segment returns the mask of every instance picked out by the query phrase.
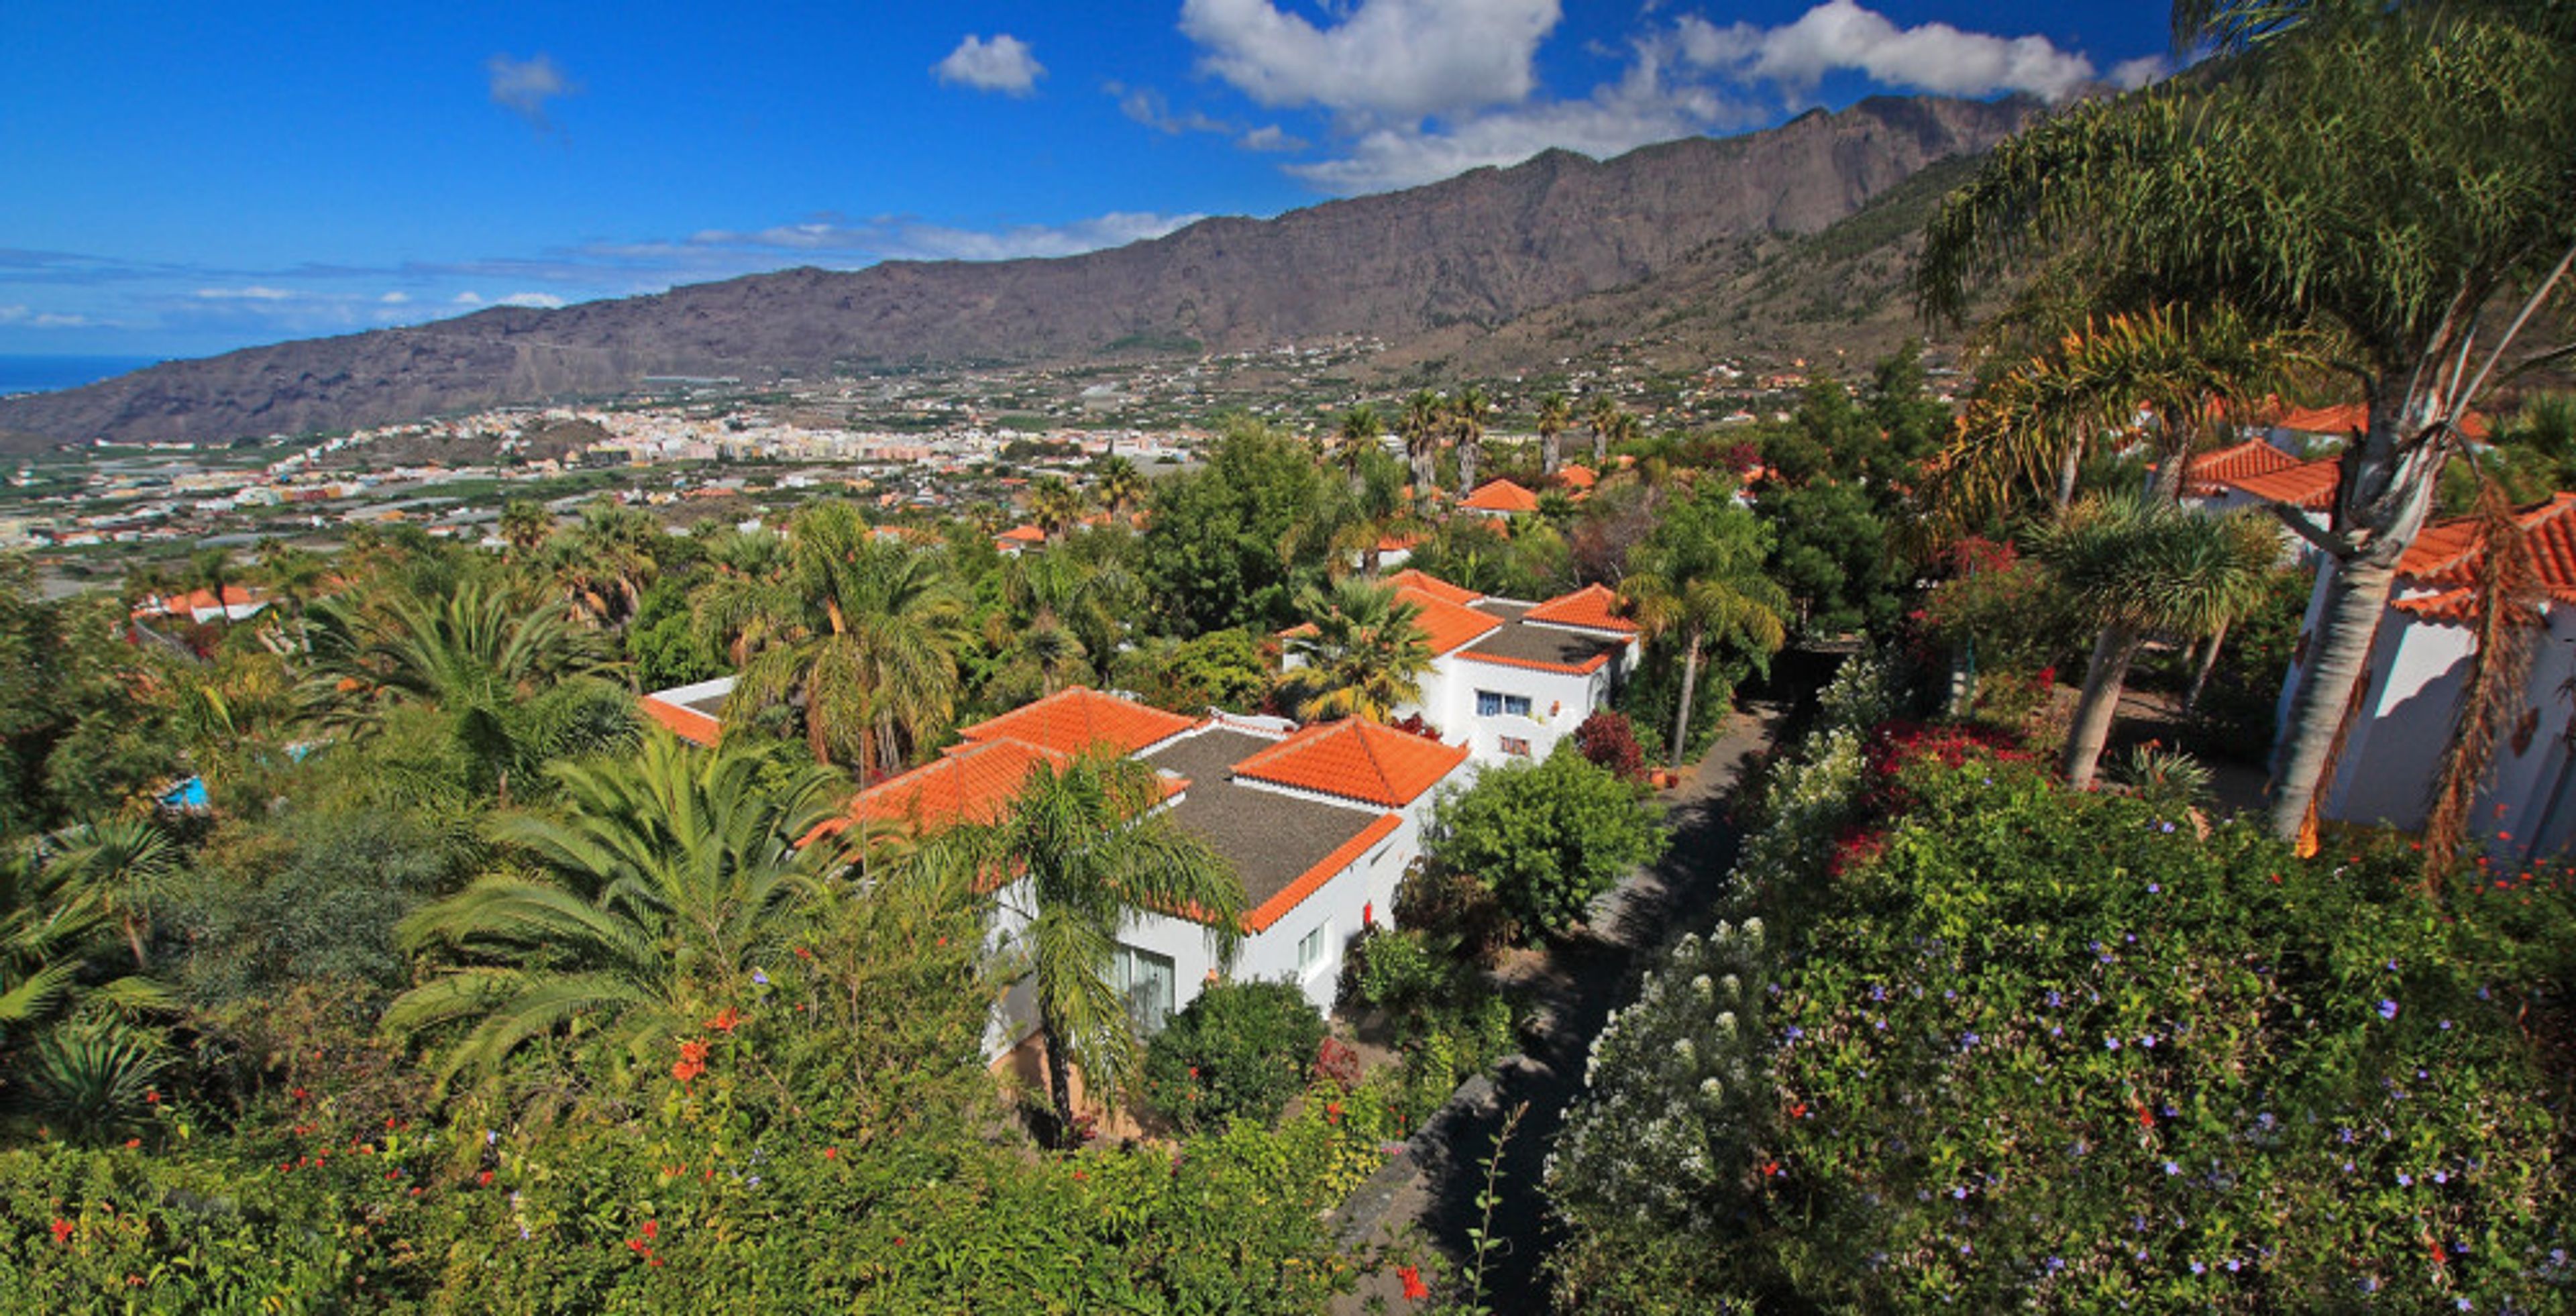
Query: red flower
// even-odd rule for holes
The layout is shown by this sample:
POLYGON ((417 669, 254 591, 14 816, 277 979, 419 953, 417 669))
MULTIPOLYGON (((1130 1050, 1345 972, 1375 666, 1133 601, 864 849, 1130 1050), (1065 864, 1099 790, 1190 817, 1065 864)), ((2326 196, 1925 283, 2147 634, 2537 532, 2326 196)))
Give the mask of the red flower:
POLYGON ((1430 1296, 1430 1289, 1420 1278, 1418 1267, 1408 1265, 1397 1268, 1396 1275, 1401 1283, 1404 1298, 1409 1301, 1420 1301, 1430 1296))
POLYGON ((658 1237, 658 1221, 648 1219, 643 1225, 641 1232, 646 1239, 654 1239, 658 1237))
POLYGON ((145 1096, 145 1101, 149 1104, 160 1104, 161 1097, 157 1090, 147 1089, 145 1096))
POLYGON ((1760 1166, 1762 1175, 1766 1177, 1776 1176, 1782 1173, 1780 1163, 1776 1160, 1767 1160, 1760 1166))
POLYGON ((73 1222, 56 1217, 51 1224, 51 1230, 58 1244, 67 1245, 76 1228, 73 1222))
POLYGON ((671 1068, 673 1078, 685 1084, 690 1082, 704 1071, 705 1067, 703 1063, 682 1060, 675 1062, 671 1068))
POLYGON ((495 1174, 490 1170, 485 1170, 478 1173, 477 1180, 478 1186, 489 1186, 495 1174))
POLYGON ((1792 1104, 1789 1112, 1792 1119, 1802 1119, 1806 1117, 1808 1110, 1806 1103, 1801 1102, 1792 1104))
POLYGON ((737 1010, 729 1006, 705 1022, 705 1027, 710 1030, 722 1032, 729 1035, 742 1020, 737 1010))
POLYGON ((836 1160, 838 1155, 837 1147, 826 1147, 822 1152, 823 1157, 828 1160, 836 1160))
POLYGON ((709 1048, 705 1043, 693 1040, 682 1043, 679 1049, 681 1059, 685 1062, 693 1064, 702 1064, 708 1055, 709 1048))
POLYGON ((805 959, 810 961, 813 957, 811 951, 807 948, 801 946, 794 948, 794 953, 800 958, 805 959))
POLYGON ((127 1149, 139 1149, 142 1144, 142 1140, 138 1137, 131 1138, 124 1144, 127 1149))
POLYGON ((2142 1128, 2153 1128, 2155 1124, 2155 1117, 2150 1107, 2141 1103, 2137 1108, 2138 1119, 2142 1128))

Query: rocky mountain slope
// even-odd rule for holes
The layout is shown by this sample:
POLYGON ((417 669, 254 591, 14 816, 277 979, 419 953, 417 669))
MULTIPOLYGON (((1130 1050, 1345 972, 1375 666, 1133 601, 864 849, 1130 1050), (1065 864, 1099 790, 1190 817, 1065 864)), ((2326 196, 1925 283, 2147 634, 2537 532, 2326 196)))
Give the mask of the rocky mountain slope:
POLYGON ((0 434, 24 443, 231 437, 345 428, 483 406, 621 389, 658 374, 766 377, 921 363, 1072 361, 1145 345, 1226 350, 1349 335, 1449 346, 1487 367, 1538 366, 1563 354, 1564 316, 1589 299, 1652 287, 1666 300, 1724 291, 1773 257, 1811 247, 1788 239, 1824 233, 1938 161, 1983 151, 2038 112, 2035 102, 1878 98, 1741 137, 1663 142, 1603 163, 1555 150, 1508 169, 1485 168, 1418 189, 1325 203, 1267 220, 1213 218, 1159 239, 1075 257, 988 262, 890 262, 852 273, 799 269, 548 311, 501 307, 437 324, 282 344, 167 364, 80 389, 0 402, 0 434))

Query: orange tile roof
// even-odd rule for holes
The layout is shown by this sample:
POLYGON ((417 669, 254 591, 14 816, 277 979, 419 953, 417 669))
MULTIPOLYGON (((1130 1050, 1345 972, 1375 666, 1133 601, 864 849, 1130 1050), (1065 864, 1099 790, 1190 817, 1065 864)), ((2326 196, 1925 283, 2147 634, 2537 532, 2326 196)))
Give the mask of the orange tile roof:
POLYGON ((988 823, 1001 817, 1036 765, 1063 766, 1068 756, 1016 740, 998 739, 972 745, 858 793, 843 815, 820 824, 800 844, 840 833, 857 823, 922 832, 943 829, 963 822, 988 823))
POLYGON ((1597 583, 1546 601, 1531 609, 1523 617, 1523 621, 1572 626, 1631 635, 1638 633, 1636 622, 1618 613, 1619 599, 1615 592, 1597 583))
MULTIPOLYGON (((2425 527, 2400 561, 2397 572, 2411 584, 2444 588, 2444 593, 2399 603, 2405 610, 2446 620, 2465 620, 2474 602, 2471 587, 2485 547, 2475 518, 2464 516, 2425 527)), ((2576 514, 2576 493, 2560 492, 2547 501, 2519 510, 2516 518, 2529 537, 2541 585, 2555 601, 2576 604, 2576 514)))
POLYGON ((2231 487, 2268 502, 2284 503, 2312 511, 2323 511, 2331 508, 2339 480, 2340 457, 2331 456, 2227 482, 2231 487))
POLYGON ((1407 807, 1467 759, 1468 749, 1373 723, 1354 719, 1305 727, 1274 746, 1252 755, 1232 767, 1236 777, 1390 807, 1407 807))
MULTIPOLYGON (((2359 401, 2331 406, 2292 408, 2282 413, 2274 423, 2275 427, 2298 432, 2349 438, 2354 432, 2367 430, 2369 420, 2367 406, 2359 401)), ((2483 441, 2489 437, 2490 428, 2484 415, 2475 411, 2462 413, 2458 423, 2459 432, 2469 439, 2483 441)))
POLYGON ((2298 459, 2261 440, 2250 440, 2229 447, 2200 454, 2189 459, 2185 476, 2185 490, 2196 496, 2207 496, 2246 477, 2267 474, 2301 464, 2298 459))
MULTIPOLYGON (((216 595, 212 590, 200 588, 183 594, 162 597, 159 601, 159 615, 177 616, 190 614, 199 609, 213 610, 218 606, 216 595)), ((253 587, 228 585, 224 588, 222 605, 227 609, 257 602, 264 603, 272 597, 266 592, 253 587)), ((150 614, 152 609, 138 606, 132 614, 138 617, 150 614)))
POLYGON ((1508 479, 1496 479, 1479 487, 1459 505, 1466 510, 1515 514, 1536 511, 1539 505, 1538 497, 1527 489, 1508 479))
POLYGON ((1407 568, 1383 577, 1383 583, 1402 589, 1411 588, 1443 601, 1460 605, 1471 604, 1484 597, 1478 593, 1448 583, 1415 568, 1407 568))
POLYGON ((1400 816, 1390 813, 1383 816, 1324 857, 1297 878, 1243 917, 1243 926, 1250 934, 1265 931, 1335 876, 1355 862, 1373 846, 1394 832, 1401 824, 1400 816))
POLYGON ((1030 544, 1043 544, 1046 540, 1046 534, 1041 528, 1031 524, 1024 524, 1003 532, 996 537, 997 541, 1030 544))
POLYGON ((1078 685, 990 720, 960 730, 968 741, 1015 739, 1061 754, 1079 754, 1104 743, 1121 754, 1132 754, 1197 725, 1196 720, 1078 685))
POLYGON ((1379 552, 1391 552, 1408 550, 1423 542, 1424 536, 1417 534, 1382 534, 1375 545, 1379 552))
POLYGON ((1440 597, 1418 587, 1408 585, 1399 587, 1396 592, 1399 599, 1416 605, 1420 611, 1418 622, 1430 640, 1435 656, 1446 655, 1473 642, 1504 625, 1501 619, 1440 597))
POLYGON ((714 746, 720 738, 721 727, 717 718, 694 709, 646 695, 639 697, 639 707, 644 714, 682 739, 700 746, 714 746))
POLYGON ((1558 482, 1569 489, 1588 490, 1596 484, 1598 477, 1589 467, 1578 463, 1569 463, 1560 467, 1556 477, 1558 482))

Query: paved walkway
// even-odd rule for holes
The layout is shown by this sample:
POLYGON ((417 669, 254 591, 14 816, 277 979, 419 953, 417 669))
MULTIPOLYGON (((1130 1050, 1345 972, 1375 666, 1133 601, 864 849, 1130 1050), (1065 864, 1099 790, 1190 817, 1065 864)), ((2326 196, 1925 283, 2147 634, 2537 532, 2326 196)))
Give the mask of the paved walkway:
MULTIPOLYGON (((1474 1081, 1415 1138, 1410 1150, 1352 1197, 1337 1220, 1349 1246, 1389 1243, 1411 1236, 1459 1265, 1469 1257, 1467 1230, 1487 1227, 1474 1201, 1485 1185, 1485 1166, 1509 1110, 1528 1107, 1504 1152, 1490 1231, 1501 1244, 1487 1262, 1483 1301, 1499 1314, 1548 1310, 1543 1261, 1553 1242, 1540 1176, 1568 1103, 1580 1092, 1587 1049, 1613 1009, 1631 998, 1644 956, 1708 921, 1739 841, 1725 807, 1748 762, 1771 747, 1790 711, 1783 706, 1755 705, 1734 715, 1716 743, 1676 786, 1661 793, 1675 837, 1665 859, 1595 901, 1589 927, 1557 943, 1533 970, 1516 976, 1533 1015, 1524 1055, 1507 1059, 1494 1082, 1474 1081)), ((1334 1305, 1335 1313, 1364 1313, 1374 1297, 1390 1312, 1410 1311, 1393 1276, 1384 1276, 1334 1305)))

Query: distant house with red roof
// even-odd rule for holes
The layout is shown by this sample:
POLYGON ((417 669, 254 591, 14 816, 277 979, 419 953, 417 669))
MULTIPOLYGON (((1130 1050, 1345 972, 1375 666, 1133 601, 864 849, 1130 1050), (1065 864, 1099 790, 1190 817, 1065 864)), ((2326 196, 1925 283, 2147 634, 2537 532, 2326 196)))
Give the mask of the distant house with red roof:
MULTIPOLYGON (((1060 768, 1078 754, 1105 752, 1131 757, 1154 768, 1166 787, 1161 812, 1226 860, 1243 884, 1242 941, 1230 974, 1237 979, 1291 981, 1322 1011, 1331 1007, 1346 944, 1372 922, 1390 921, 1397 887, 1421 849, 1421 831, 1439 790, 1472 775, 1467 748, 1376 724, 1348 722, 1299 727, 1282 719, 1183 715, 1113 694, 1077 686, 960 730, 961 742, 930 762, 856 793, 841 814, 808 834, 807 843, 845 833, 928 835, 958 824, 999 819, 1033 770, 1060 768)), ((1130 921, 1113 950, 1113 976, 1149 1028, 1193 1000, 1218 969, 1205 925, 1177 915, 1145 914, 1130 921)), ((645 696, 644 709, 654 720, 699 743, 713 743, 731 677, 645 696)), ((1036 1029, 1026 985, 1007 994, 987 1042, 994 1057, 1013 1050, 1036 1029)), ((1007 939, 1025 930, 1030 913, 1025 895, 1005 882, 996 892, 995 935, 1007 939)))
POLYGON ((234 621, 246 620, 266 609, 274 598, 268 591, 248 586, 226 585, 219 602, 213 591, 201 588, 181 594, 148 596, 131 611, 134 619, 181 618, 199 624, 207 624, 219 619, 234 621))
POLYGON ((1001 533, 994 540, 995 547, 1002 555, 1014 557, 1032 549, 1045 547, 1047 536, 1043 529, 1033 524, 1023 524, 1001 533))
MULTIPOLYGON (((1393 710, 1399 716, 1419 715, 1482 764, 1544 758, 1592 712, 1609 706, 1642 655, 1638 627, 1617 612, 1615 594, 1598 584, 1538 603, 1484 596, 1410 568, 1382 578, 1400 600, 1414 605, 1435 657, 1416 701, 1393 710)), ((1282 661, 1292 669, 1300 660, 1291 652, 1282 661)))
MULTIPOLYGON (((2450 737, 2473 651, 2474 584, 2486 551, 2485 535, 2473 517, 2428 525, 2400 560, 2397 582, 2364 671, 2366 684, 2333 781, 2320 796, 2321 817, 2414 829, 2424 823, 2439 758, 2450 737)), ((2542 592, 2542 634, 2536 638, 2519 720, 2496 748, 2493 769, 2474 812, 2474 826, 2487 834, 2491 852, 2527 857, 2555 853, 2576 844, 2576 723, 2563 690, 2576 676, 2576 493, 2563 492, 2516 514, 2534 551, 2542 592)), ((2315 629, 2330 565, 2322 571, 2278 711, 2283 726, 2315 629)))
POLYGON ((1506 517, 1536 512, 1540 504, 1537 495, 1510 479, 1495 479, 1480 486, 1458 504, 1460 510, 1489 516, 1506 517))

